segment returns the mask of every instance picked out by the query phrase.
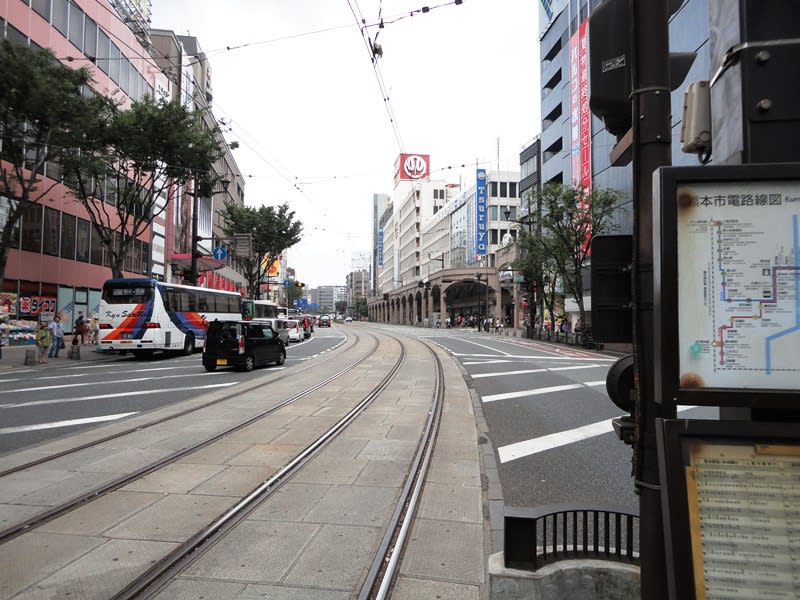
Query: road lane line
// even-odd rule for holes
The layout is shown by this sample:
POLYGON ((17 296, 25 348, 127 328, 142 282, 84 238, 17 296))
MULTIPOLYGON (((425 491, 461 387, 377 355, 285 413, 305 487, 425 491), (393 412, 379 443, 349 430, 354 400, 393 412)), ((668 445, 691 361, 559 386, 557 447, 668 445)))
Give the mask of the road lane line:
POLYGON ((577 383, 579 384, 571 384, 528 390, 490 395, 482 397, 482 402, 486 403, 496 401, 543 394, 551 393, 581 388, 584 388, 583 384, 577 383))
POLYGON ((95 423, 104 422, 121 419, 138 413, 136 412, 122 413, 118 414, 87 418, 36 424, 32 425, 3 428, 0 428, 0 435, 39 430, 50 429, 95 423))
MULTIPOLYGON (((503 446, 498 448, 498 454, 501 464, 538 453, 608 433, 613 431, 612 418, 580 427, 503 446)), ((685 405, 678 410, 679 414, 697 407, 692 405, 685 405)))
POLYGON ((502 372, 497 372, 478 374, 471 374, 470 377, 476 379, 491 377, 496 377, 509 375, 528 374, 546 372, 549 370, 545 368, 537 369, 522 370, 502 372))
POLYGON ((202 390, 225 387, 235 385, 240 382, 229 382, 229 383, 205 385, 201 386, 188 386, 173 388, 167 388, 148 390, 131 391, 112 394, 108 394, 84 397, 34 401, 16 404, 4 404, 0 405, 0 409, 18 408, 62 403, 81 402, 88 400, 117 398, 122 397, 127 397, 185 391, 194 390, 202 390))

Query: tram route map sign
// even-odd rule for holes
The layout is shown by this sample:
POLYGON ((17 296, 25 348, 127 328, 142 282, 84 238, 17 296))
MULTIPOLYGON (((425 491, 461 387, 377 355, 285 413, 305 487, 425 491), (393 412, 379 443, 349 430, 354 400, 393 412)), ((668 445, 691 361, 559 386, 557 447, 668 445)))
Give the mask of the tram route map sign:
POLYGON ((679 372, 682 388, 738 388, 800 390, 800 361, 796 358, 800 344, 800 181, 786 180, 748 181, 704 181, 681 184, 677 192, 678 311, 679 372))

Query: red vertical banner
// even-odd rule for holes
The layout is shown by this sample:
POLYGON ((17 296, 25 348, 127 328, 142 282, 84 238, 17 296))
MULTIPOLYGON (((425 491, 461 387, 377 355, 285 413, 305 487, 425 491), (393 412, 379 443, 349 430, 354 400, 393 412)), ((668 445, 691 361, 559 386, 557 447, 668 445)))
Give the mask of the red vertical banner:
POLYGON ((591 187, 592 179, 591 150, 591 117, 588 93, 588 75, 589 71, 588 58, 588 39, 586 32, 588 24, 588 20, 582 23, 579 28, 579 75, 578 79, 579 89, 580 148, 580 182, 587 190, 591 187))

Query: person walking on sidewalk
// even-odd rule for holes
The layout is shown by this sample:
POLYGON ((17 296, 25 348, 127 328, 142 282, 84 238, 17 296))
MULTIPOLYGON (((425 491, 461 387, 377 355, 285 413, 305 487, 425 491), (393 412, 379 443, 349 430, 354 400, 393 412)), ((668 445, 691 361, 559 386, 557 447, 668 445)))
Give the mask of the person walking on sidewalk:
POLYGON ((52 335, 46 322, 40 322, 36 335, 36 343, 38 350, 38 363, 43 364, 47 363, 46 356, 49 349, 52 343, 52 335))
POLYGON ((64 331, 60 316, 56 315, 49 325, 49 329, 52 337, 52 342, 48 354, 48 358, 58 358, 58 354, 64 343, 64 331))
POLYGON ((87 326, 83 311, 79 311, 78 316, 74 322, 73 343, 80 337, 80 344, 85 344, 85 335, 87 328, 87 326))

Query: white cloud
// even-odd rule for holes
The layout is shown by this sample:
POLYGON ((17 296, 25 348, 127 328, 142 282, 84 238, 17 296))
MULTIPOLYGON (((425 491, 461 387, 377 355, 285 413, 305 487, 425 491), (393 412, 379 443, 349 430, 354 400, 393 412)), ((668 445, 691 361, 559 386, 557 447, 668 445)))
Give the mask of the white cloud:
POLYGON ((425 4, 406 0, 228 0, 223 3, 210 0, 153 0, 152 27, 195 37, 211 62, 215 115, 231 123, 227 139, 241 143, 234 155, 245 178, 245 201, 251 205, 289 203, 305 227, 304 240, 288 252, 290 265, 309 286, 342 285, 354 252, 370 250, 372 194, 393 192, 392 167, 401 149, 395 130, 399 133, 404 151, 430 154, 433 174, 455 182, 479 161, 494 169, 499 163, 502 169, 517 169, 520 147, 539 132, 539 71, 536 0, 466 0, 460 5, 441 3, 426 13, 416 12, 425 4), (378 23, 379 7, 386 27, 368 27, 369 36, 383 47, 378 66, 389 99, 386 103, 352 10, 369 24, 378 23))

